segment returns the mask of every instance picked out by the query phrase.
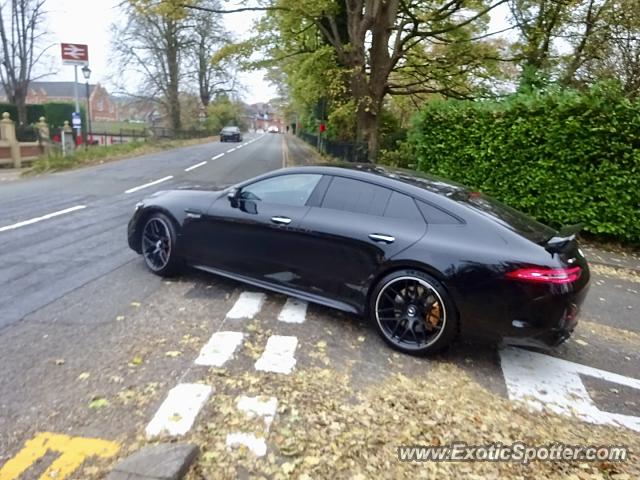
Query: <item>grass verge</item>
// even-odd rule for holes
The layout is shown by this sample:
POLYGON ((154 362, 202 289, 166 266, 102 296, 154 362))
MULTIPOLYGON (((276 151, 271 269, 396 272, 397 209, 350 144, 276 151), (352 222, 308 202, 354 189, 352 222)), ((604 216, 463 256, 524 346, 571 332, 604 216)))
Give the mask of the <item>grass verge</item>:
POLYGON ((66 170, 86 166, 94 165, 155 152, 215 141, 218 137, 210 137, 202 139, 182 140, 166 140, 142 142, 131 142, 124 144, 105 146, 96 146, 86 149, 82 147, 78 148, 74 155, 64 157, 58 152, 42 156, 35 160, 31 168, 23 174, 27 175, 66 170))

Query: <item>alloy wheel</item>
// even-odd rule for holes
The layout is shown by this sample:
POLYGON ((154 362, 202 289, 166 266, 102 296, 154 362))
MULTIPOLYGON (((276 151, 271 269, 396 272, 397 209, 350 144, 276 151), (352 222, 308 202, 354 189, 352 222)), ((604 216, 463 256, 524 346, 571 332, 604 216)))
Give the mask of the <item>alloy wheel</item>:
POLYGON ((412 350, 422 350, 435 343, 442 334, 446 321, 446 310, 442 298, 433 286, 423 279, 409 276, 392 279, 380 289, 375 304, 375 316, 382 333, 393 344, 403 349, 412 350))
POLYGON ((149 268, 155 271, 159 271, 166 267, 170 261, 171 247, 172 249, 170 228, 164 220, 157 217, 153 217, 145 225, 142 236, 142 248, 145 261, 149 268))

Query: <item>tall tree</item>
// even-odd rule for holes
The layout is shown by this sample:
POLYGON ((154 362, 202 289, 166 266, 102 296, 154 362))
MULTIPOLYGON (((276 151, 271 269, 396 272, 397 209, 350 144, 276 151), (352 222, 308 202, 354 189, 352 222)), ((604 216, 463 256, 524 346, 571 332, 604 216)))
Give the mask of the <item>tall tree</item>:
POLYGON ((27 120, 26 100, 30 83, 33 79, 33 71, 35 66, 39 64, 48 48, 42 44, 46 33, 43 27, 45 16, 44 5, 46 0, 11 0, 0 3, 0 54, 2 58, 0 69, 0 79, 9 101, 17 106, 19 124, 26 124, 27 120))
POLYGON ((189 26, 187 18, 174 12, 162 12, 141 8, 133 2, 123 4, 126 21, 122 26, 115 26, 113 34, 114 42, 113 46, 118 55, 121 66, 136 74, 140 80, 139 96, 159 103, 167 115, 171 127, 175 132, 181 129, 180 101, 180 85, 185 75, 181 63, 190 40, 187 31, 189 26))

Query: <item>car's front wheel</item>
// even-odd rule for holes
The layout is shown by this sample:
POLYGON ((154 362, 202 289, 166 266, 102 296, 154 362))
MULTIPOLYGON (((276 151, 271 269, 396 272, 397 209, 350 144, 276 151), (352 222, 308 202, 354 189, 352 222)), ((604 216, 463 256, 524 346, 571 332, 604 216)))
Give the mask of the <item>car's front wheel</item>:
POLYGON ((166 277, 174 275, 180 270, 181 262, 176 249, 176 232, 173 222, 165 215, 161 213, 154 213, 145 221, 142 233, 141 242, 143 258, 147 267, 154 273, 160 276, 166 277))
POLYGON ((416 355, 432 354, 442 350, 451 343, 457 332, 457 318, 452 302, 444 287, 434 278, 420 271, 407 269, 394 272, 384 277, 376 286, 370 297, 369 312, 382 338, 392 347, 405 353, 416 355))

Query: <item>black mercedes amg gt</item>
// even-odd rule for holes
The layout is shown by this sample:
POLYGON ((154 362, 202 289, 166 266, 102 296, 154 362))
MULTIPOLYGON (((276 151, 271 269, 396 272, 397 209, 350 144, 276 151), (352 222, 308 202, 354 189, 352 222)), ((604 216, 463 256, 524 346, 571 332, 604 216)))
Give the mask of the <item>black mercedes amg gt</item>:
POLYGON ((575 239, 579 226, 556 231, 482 194, 451 182, 414 172, 370 165, 296 167, 274 171, 220 191, 178 190, 158 192, 138 204, 128 227, 129 246, 142 255, 149 270, 163 277, 174 274, 185 265, 370 318, 386 343, 406 353, 425 354, 442 350, 458 333, 501 340, 507 343, 536 346, 554 346, 568 338, 577 323, 577 311, 588 290, 590 271, 575 239))

